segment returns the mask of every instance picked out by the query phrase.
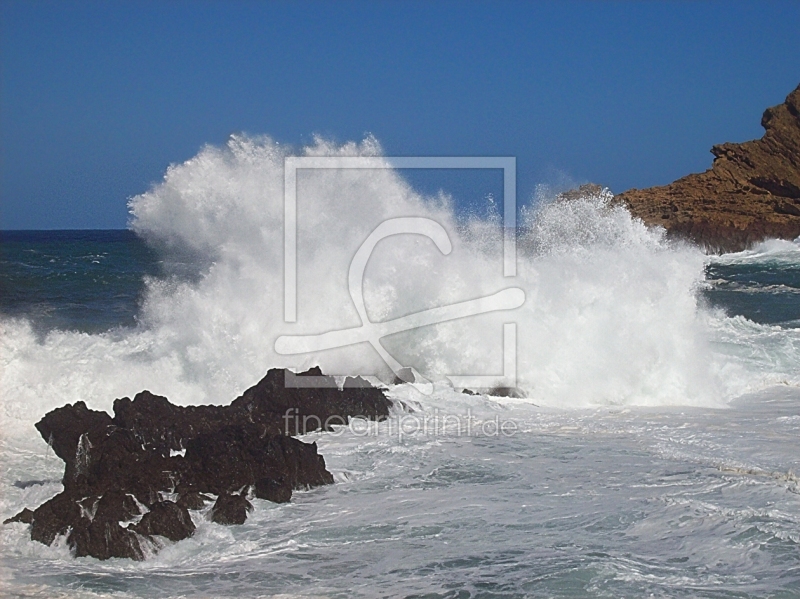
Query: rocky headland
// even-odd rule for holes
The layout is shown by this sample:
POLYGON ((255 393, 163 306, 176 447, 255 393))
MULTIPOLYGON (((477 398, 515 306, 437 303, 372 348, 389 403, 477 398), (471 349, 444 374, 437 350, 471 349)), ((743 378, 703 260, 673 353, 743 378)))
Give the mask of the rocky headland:
POLYGON ((391 404, 384 392, 360 378, 347 378, 341 390, 333 379, 315 368, 298 375, 274 368, 260 381, 227 406, 206 405, 181 407, 147 391, 113 402, 114 416, 88 408, 83 401, 64 406, 48 413, 34 426, 65 464, 63 491, 33 510, 27 508, 6 522, 29 523, 31 539, 50 545, 63 534, 75 557, 92 556, 101 559, 117 557, 139 560, 162 547, 166 540, 177 541, 190 537, 196 529, 189 510, 201 510, 214 501, 206 516, 215 522, 228 525, 242 524, 253 507, 250 500, 254 497, 275 502, 290 502, 293 490, 330 484, 334 481, 314 443, 304 443, 293 436, 346 423, 352 417, 380 420, 388 416, 391 404), (314 387, 302 386, 303 377, 315 376, 314 387), (297 377, 293 385, 285 385, 286 378, 297 377))
POLYGON ((766 131, 761 139, 740 143, 725 143, 713 146, 711 151, 715 158, 711 168, 703 173, 691 174, 665 186, 630 190, 616 196, 615 201, 623 202, 634 216, 641 218, 646 224, 663 226, 671 236, 687 238, 714 252, 740 251, 767 238, 793 239, 800 236, 800 85, 782 103, 764 111, 761 123, 766 131))

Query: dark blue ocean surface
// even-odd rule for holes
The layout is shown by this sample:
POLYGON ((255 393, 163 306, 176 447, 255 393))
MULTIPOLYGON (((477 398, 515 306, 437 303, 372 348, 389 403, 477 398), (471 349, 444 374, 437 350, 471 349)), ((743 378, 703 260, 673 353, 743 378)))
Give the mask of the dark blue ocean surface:
MULTIPOLYGON (((114 328, 135 326, 144 290, 144 276, 163 276, 164 264, 156 253, 130 230, 67 230, 63 231, 0 231, 0 315, 29 318, 39 332, 54 329, 100 332, 114 328)), ((744 263, 710 263, 705 270, 709 286, 701 292, 705 301, 711 306, 724 309, 729 316, 740 315, 760 324, 774 324, 794 328, 800 327, 800 264, 767 260, 744 263)))
POLYGON ((0 233, 0 311, 3 315, 29 318, 39 330, 59 329, 98 332, 121 326, 133 326, 144 288, 144 276, 159 274, 159 262, 156 255, 133 232, 125 230, 69 230, 65 231, 4 231, 0 233))
POLYGON ((706 269, 706 277, 710 285, 703 293, 712 306, 723 308, 729 316, 741 315, 759 324, 777 324, 785 327, 796 328, 800 327, 800 264, 787 262, 766 258, 762 261, 746 263, 710 263, 706 269))

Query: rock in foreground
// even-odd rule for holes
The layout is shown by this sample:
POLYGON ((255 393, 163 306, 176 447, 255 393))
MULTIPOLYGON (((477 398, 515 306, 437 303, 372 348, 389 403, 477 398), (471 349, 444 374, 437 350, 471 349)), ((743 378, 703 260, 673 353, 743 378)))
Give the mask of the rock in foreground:
POLYGON ((702 173, 688 175, 666 186, 629 190, 615 197, 627 206, 633 215, 642 219, 646 224, 663 226, 672 236, 686 237, 714 251, 739 251, 767 238, 795 239, 800 233, 800 85, 786 99, 784 103, 765 110, 761 122, 766 132, 761 139, 738 144, 728 143, 714 146, 711 151, 715 157, 712 168, 702 173))
POLYGON ((210 512, 212 521, 225 524, 242 524, 252 508, 248 495, 276 502, 289 502, 293 491, 333 483, 315 443, 307 444, 291 436, 342 424, 354 416, 380 420, 388 416, 390 403, 383 392, 361 379, 347 379, 341 391, 332 377, 324 377, 318 368, 297 375, 273 368, 265 378, 227 406, 175 406, 165 398, 146 392, 114 401, 114 417, 78 402, 49 412, 35 426, 65 464, 64 490, 31 512, 28 508, 6 522, 29 522, 31 538, 48 545, 63 534, 75 555, 102 558, 120 557, 143 560, 146 547, 158 548, 160 536, 174 542, 191 536, 196 529, 188 510, 202 509, 212 494, 218 496, 210 512), (316 376, 315 388, 286 386, 285 380, 302 381, 302 376, 316 376))
POLYGON ((247 518, 247 514, 254 508, 244 495, 222 493, 224 494, 220 494, 211 511, 211 520, 220 524, 231 525, 243 524, 247 518))

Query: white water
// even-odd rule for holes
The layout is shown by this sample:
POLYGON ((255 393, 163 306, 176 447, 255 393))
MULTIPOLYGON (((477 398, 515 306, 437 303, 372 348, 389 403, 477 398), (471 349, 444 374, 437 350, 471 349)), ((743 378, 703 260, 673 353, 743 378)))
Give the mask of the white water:
MULTIPOLYGON (((398 360, 436 379, 448 374, 502 374, 502 322, 518 322, 518 382, 533 401, 562 406, 634 404, 657 405, 719 405, 736 390, 724 390, 707 339, 704 315, 698 312, 695 291, 703 276, 703 256, 694 249, 671 246, 620 209, 607 209, 602 198, 548 206, 541 214, 527 213, 519 246, 518 277, 502 278, 499 220, 459 222, 447 197, 422 198, 393 170, 338 170, 300 171, 298 187, 298 323, 283 323, 283 148, 268 139, 233 138, 225 149, 209 147, 188 162, 170 167, 163 182, 131 201, 132 229, 163 251, 166 261, 190 257, 199 277, 149 281, 140 329, 99 335, 53 332, 40 344, 24 322, 5 322, 3 340, 3 429, 8 433, 62 403, 83 399, 92 407, 107 409, 114 398, 148 388, 181 403, 228 402, 272 366, 306 367, 317 364, 332 374, 389 374, 386 366, 367 343, 301 357, 276 355, 272 345, 280 334, 316 333, 360 324, 345 284, 350 261, 363 240, 385 218, 426 215, 446 227, 454 248, 444 257, 429 240, 416 235, 398 236, 380 242, 369 263, 364 284, 366 307, 373 322, 486 295, 510 286, 522 287, 528 300, 518 311, 494 313, 398 334, 384 342, 398 360)), ((303 152, 310 155, 379 155, 377 141, 335 146, 321 140, 303 152)))
MULTIPOLYGON (((226 148, 206 148, 192 160, 169 169, 163 182, 131 201, 132 227, 175 264, 176 277, 150 281, 138 328, 95 335, 54 331, 38 340, 27 321, 4 319, 0 350, 3 442, 0 517, 34 506, 60 490, 57 482, 15 488, 15 481, 60 480, 62 462, 50 455, 32 425, 49 409, 82 399, 92 408, 109 410, 114 399, 147 388, 178 403, 226 403, 276 365, 302 369, 317 364, 329 373, 390 374, 368 344, 297 357, 277 355, 272 347, 278 335, 322 332, 361 324, 346 288, 349 263, 362 241, 383 219, 423 215, 445 226, 454 250, 445 257, 425 237, 400 235, 379 243, 366 270, 364 294, 370 319, 377 321, 490 294, 509 286, 522 287, 527 297, 522 308, 409 331, 383 340, 391 355, 437 381, 437 392, 425 398, 404 385, 392 392, 420 413, 511 419, 521 428, 513 437, 415 433, 400 439, 386 428, 374 436, 313 435, 339 484, 299 495, 289 506, 260 503, 246 526, 228 529, 202 521, 196 538, 168 547, 145 564, 70 558, 65 547, 46 547, 30 541, 22 524, 1 528, 8 593, 31 595, 210 596, 341 593, 349 589, 364 597, 416 593, 455 593, 639 595, 639 589, 667 596, 743 588, 756 595, 799 579, 800 509, 793 472, 798 466, 800 339, 798 331, 765 326, 705 309, 697 299, 707 257, 691 247, 670 243, 601 196, 567 203, 549 203, 523 214, 516 278, 503 278, 499 219, 460 220, 447 197, 422 198, 392 169, 301 171, 298 180, 298 323, 283 323, 283 160, 288 150, 266 138, 233 137, 226 148), (499 374, 502 369, 502 324, 516 321, 519 385, 528 398, 516 400, 465 396, 446 386, 447 374, 499 374)), ((381 155, 372 138, 340 146, 319 139, 301 155, 381 155)), ((758 259, 759 252, 779 252, 791 259, 793 248, 779 243, 726 259, 758 259)))

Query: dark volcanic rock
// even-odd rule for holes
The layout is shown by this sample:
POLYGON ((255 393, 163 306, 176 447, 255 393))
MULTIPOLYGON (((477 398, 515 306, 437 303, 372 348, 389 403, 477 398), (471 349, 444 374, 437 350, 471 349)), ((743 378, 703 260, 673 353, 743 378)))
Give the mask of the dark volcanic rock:
POLYGON ((130 520, 141 513, 139 506, 132 495, 116 490, 112 490, 100 497, 96 504, 94 518, 99 519, 117 522, 130 520))
POLYGON ((225 525, 236 525, 243 524, 247 518, 247 514, 254 508, 244 495, 223 493, 218 498, 211 511, 211 521, 225 525))
POLYGON ((111 417, 105 412, 88 409, 84 402, 80 401, 74 404, 55 409, 44 416, 35 426, 45 440, 52 448, 55 454, 65 462, 64 486, 70 485, 86 474, 88 455, 93 444, 92 439, 96 440, 105 436, 113 424, 111 417))
POLYGON ((196 491, 186 491, 180 493, 177 503, 180 506, 190 510, 197 510, 202 509, 207 501, 210 501, 211 498, 206 495, 196 491))
POLYGON ((156 534, 177 542, 194 533, 194 527, 187 509, 201 509, 211 493, 219 496, 212 510, 213 521, 229 524, 242 523, 252 506, 241 493, 251 488, 256 497, 277 502, 289 502, 293 491, 333 483, 315 443, 300 442, 294 435, 346 423, 350 417, 386 418, 391 404, 382 391, 362 379, 347 378, 341 390, 317 368, 298 375, 281 370, 270 370, 265 378, 227 406, 173 406, 166 398, 144 391, 133 398, 116 399, 113 419, 106 413, 88 409, 82 401, 59 408, 45 415, 35 426, 66 464, 63 481, 64 491, 33 511, 25 510, 6 522, 31 522, 31 538, 50 545, 58 535, 65 535, 76 556, 143 558, 142 540, 156 534), (141 513, 140 503, 149 509, 137 524, 126 527, 120 524, 141 513), (178 502, 164 501, 164 494, 178 493, 178 502))
POLYGON ((520 398, 525 398, 526 396, 523 391, 515 387, 496 387, 491 389, 488 393, 488 395, 498 397, 520 398))
POLYGON ((349 418, 358 417, 380 420, 388 417, 391 403, 382 391, 361 378, 347 378, 341 390, 337 388, 334 378, 324 376, 319 368, 316 367, 297 375, 285 370, 273 369, 256 385, 234 400, 231 406, 245 415, 245 419, 277 434, 290 435, 304 434, 316 430, 330 430, 333 425, 347 424, 349 418), (305 382, 310 377, 315 377, 312 383, 305 382))
POLYGON ((147 391, 141 391, 133 399, 125 398, 115 400, 113 407, 115 416, 112 422, 121 428, 134 431, 137 439, 146 449, 154 451, 163 457, 170 457, 170 451, 181 451, 186 441, 204 433, 210 432, 241 418, 240 414, 234 413, 228 408, 213 405, 181 407, 171 404, 166 397, 155 395, 147 391))
POLYGON ((333 483, 332 475, 325 469, 324 459, 317 452, 316 443, 308 444, 287 436, 261 433, 258 426, 229 426, 215 432, 202 435, 188 442, 184 462, 193 482, 205 491, 215 494, 232 493, 246 486, 251 486, 266 478, 276 480, 290 489, 311 487, 333 483))
POLYGON ((67 541, 71 549, 77 557, 91 556, 103 559, 114 557, 137 559, 143 559, 139 538, 132 532, 119 525, 120 520, 126 520, 139 513, 138 505, 130 496, 118 491, 110 492, 102 497, 91 497, 79 498, 65 491, 57 495, 35 510, 32 515, 31 539, 50 545, 58 535, 68 534, 67 541))
POLYGON ((282 369, 271 369, 259 383, 247 390, 229 406, 175 406, 163 397, 144 391, 136 395, 133 400, 122 398, 114 402, 114 424, 125 429, 135 431, 137 440, 148 448, 167 458, 174 451, 185 449, 188 441, 226 426, 256 425, 262 433, 281 435, 297 435, 321 429, 329 429, 331 425, 346 424, 348 419, 356 416, 379 420, 388 417, 391 404, 382 391, 360 378, 347 378, 342 389, 338 389, 334 378, 322 375, 320 368, 316 367, 298 375, 282 369))
POLYGON ((31 529, 31 539, 50 545, 56 537, 66 533, 70 527, 77 525, 81 521, 83 510, 77 499, 64 491, 38 507, 33 513, 31 529))
POLYGON ((72 470, 73 476, 69 476, 66 470, 63 483, 66 491, 77 494, 101 496, 110 491, 123 490, 134 495, 142 503, 148 506, 160 500, 159 491, 169 489, 180 476, 182 464, 179 459, 165 458, 159 452, 149 448, 144 448, 138 439, 135 431, 113 426, 88 438, 85 451, 78 462, 78 466, 72 470))
POLYGON ((256 480, 255 489, 254 489, 256 497, 278 503, 285 503, 290 501, 292 493, 292 487, 288 480, 277 480, 267 477, 256 480))
POLYGON ((29 524, 31 524, 33 520, 33 511, 28 508, 24 508, 24 509, 14 516, 3 521, 3 524, 7 524, 15 522, 19 522, 29 524))
POLYGON ((192 536, 196 528, 186 508, 171 501, 163 501, 153 505, 150 512, 146 513, 138 523, 131 528, 142 535, 158 535, 163 536, 173 541, 178 541, 192 536))
POLYGON ((102 560, 114 557, 138 560, 144 560, 144 555, 140 543, 140 537, 130 530, 121 526, 118 522, 109 521, 96 518, 92 520, 82 517, 72 528, 67 539, 68 544, 76 557, 82 557, 91 556, 102 560))
POLYGON ((711 169, 699 174, 691 174, 665 186, 639 190, 633 189, 616 196, 616 200, 624 203, 632 213, 649 225, 661 225, 673 236, 686 237, 714 251, 738 251, 769 237, 792 239, 800 235, 800 85, 786 99, 784 103, 766 110, 761 121, 766 133, 761 139, 738 144, 728 143, 714 146, 711 151, 715 157, 711 169))

